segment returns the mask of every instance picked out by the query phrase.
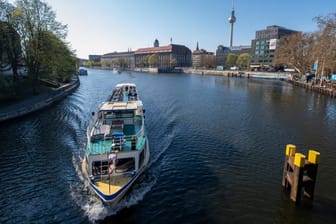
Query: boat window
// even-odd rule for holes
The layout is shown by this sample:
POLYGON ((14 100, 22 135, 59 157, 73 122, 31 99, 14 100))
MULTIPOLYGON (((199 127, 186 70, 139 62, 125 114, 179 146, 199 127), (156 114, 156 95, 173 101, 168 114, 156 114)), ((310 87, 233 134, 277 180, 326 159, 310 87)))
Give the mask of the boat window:
POLYGON ((92 175, 94 176, 99 175, 103 175, 108 174, 108 162, 106 161, 96 161, 92 163, 92 175))
POLYGON ((112 117, 118 119, 123 118, 130 118, 134 117, 134 110, 117 110, 119 111, 114 111, 113 115, 115 115, 112 117))
POLYGON ((135 159, 133 158, 119 158, 118 160, 117 158, 116 172, 119 173, 125 172, 132 171, 135 169, 135 159))
POLYGON ((104 112, 104 118, 107 119, 112 119, 114 116, 115 115, 111 112, 104 112))

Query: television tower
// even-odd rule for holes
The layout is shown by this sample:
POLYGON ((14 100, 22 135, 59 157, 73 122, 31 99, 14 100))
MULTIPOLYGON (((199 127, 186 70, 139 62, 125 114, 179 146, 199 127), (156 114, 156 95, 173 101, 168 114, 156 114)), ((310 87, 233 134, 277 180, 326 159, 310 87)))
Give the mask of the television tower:
POLYGON ((236 18, 234 14, 234 0, 232 0, 232 8, 231 15, 228 19, 229 23, 231 24, 230 35, 230 48, 232 48, 233 36, 233 26, 236 20, 236 18))

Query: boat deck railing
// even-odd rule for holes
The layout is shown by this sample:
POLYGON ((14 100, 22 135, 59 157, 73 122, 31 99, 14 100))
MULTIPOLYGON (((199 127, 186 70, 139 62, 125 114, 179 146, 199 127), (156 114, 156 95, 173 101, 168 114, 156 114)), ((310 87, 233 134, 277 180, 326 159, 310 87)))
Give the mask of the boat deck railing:
MULTIPOLYGON (((110 135, 105 135, 101 134, 99 135, 91 136, 91 141, 88 145, 87 152, 89 154, 104 154, 109 153, 114 150, 112 146, 114 142, 115 137, 114 139, 113 133, 110 135)), ((135 141, 135 149, 141 149, 145 143, 145 138, 146 140, 144 125, 142 125, 140 130, 134 135, 122 135, 118 143, 118 148, 121 152, 125 151, 129 151, 132 150, 132 145, 135 141)))
POLYGON ((138 100, 138 96, 137 94, 136 87, 134 86, 121 86, 123 87, 118 87, 113 90, 112 95, 109 100, 113 102, 121 102, 136 101, 138 100))

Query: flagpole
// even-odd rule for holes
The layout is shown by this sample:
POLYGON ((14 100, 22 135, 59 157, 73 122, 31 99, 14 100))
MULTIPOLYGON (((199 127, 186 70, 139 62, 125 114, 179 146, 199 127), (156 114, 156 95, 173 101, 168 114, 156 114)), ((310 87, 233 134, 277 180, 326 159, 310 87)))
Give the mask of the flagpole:
POLYGON ((110 176, 111 178, 110 174, 110 170, 109 172, 110 167, 109 166, 110 166, 109 155, 106 157, 108 157, 108 167, 109 181, 109 195, 110 193, 110 176))
MULTIPOLYGON (((115 152, 109 154, 108 159, 108 166, 109 182, 109 194, 111 194, 110 188, 111 186, 111 174, 113 175, 115 170, 115 166, 117 155, 116 151, 113 151, 115 152)), ((115 148, 113 147, 116 145, 112 144, 111 148, 115 148)))

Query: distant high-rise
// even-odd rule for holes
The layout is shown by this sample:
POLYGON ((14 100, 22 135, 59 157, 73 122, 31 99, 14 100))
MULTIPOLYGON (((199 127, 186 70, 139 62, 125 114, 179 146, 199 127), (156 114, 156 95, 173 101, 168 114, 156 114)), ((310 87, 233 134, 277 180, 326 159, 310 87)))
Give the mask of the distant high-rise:
POLYGON ((233 26, 236 20, 236 18, 234 14, 234 0, 232 0, 232 8, 231 15, 228 19, 229 23, 231 24, 230 35, 230 48, 232 48, 233 38, 233 26))
POLYGON ((274 55, 275 57, 275 52, 278 47, 278 43, 281 37, 293 34, 299 32, 299 31, 292 30, 276 25, 266 26, 266 29, 256 31, 255 39, 251 41, 251 53, 250 51, 251 59, 251 68, 258 69, 260 68, 272 66, 274 55))

